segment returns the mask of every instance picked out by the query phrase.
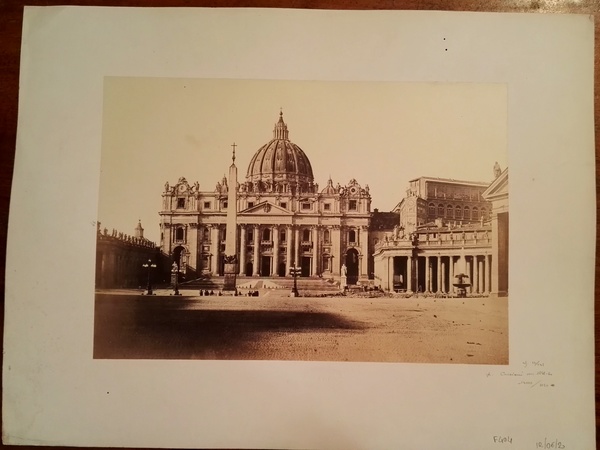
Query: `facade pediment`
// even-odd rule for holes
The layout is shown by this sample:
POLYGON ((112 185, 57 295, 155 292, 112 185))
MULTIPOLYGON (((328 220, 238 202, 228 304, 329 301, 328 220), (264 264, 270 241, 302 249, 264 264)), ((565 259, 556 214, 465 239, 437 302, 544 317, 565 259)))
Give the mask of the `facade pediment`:
POLYGON ((486 200, 491 201, 508 197, 509 192, 508 187, 508 168, 506 168, 490 185, 483 193, 482 195, 486 200))
POLYGON ((291 216, 292 214, 290 211, 272 203, 267 201, 258 204, 244 210, 243 210, 238 213, 239 216, 266 216, 275 215, 279 216, 283 215, 287 216, 291 216))

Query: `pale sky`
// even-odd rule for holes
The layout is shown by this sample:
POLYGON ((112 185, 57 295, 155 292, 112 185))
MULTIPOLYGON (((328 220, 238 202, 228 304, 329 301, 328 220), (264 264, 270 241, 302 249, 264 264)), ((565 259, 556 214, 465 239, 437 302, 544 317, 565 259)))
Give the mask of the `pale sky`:
POLYGON ((492 182, 495 160, 504 169, 507 165, 507 90, 504 84, 268 81, 106 77, 104 87, 104 114, 99 209, 98 219, 104 227, 132 234, 139 218, 142 222, 146 237, 158 243, 161 196, 166 181, 173 185, 182 175, 191 183, 199 181, 201 190, 211 191, 226 172, 231 161, 231 144, 235 141, 239 182, 244 180, 248 164, 256 151, 271 138, 282 107, 290 140, 302 148, 311 162, 316 182, 322 190, 330 175, 334 183, 345 185, 354 177, 362 186, 369 184, 373 208, 389 211, 402 199, 410 179, 425 176, 492 182))

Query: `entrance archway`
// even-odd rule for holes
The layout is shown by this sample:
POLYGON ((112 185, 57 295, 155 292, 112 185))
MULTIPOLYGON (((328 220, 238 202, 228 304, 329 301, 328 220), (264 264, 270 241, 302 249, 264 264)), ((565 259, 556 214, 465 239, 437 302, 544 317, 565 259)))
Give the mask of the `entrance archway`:
POLYGON ((181 246, 177 246, 173 251, 173 262, 177 263, 178 268, 181 269, 182 267, 182 257, 185 253, 185 248, 181 246))
POLYGON ((269 256, 261 256, 261 263, 260 270, 261 268, 260 275, 263 277, 267 277, 271 275, 271 257, 269 256))
POLYGON ((346 260, 345 262, 347 270, 347 284, 356 284, 358 280, 359 270, 359 255, 357 250, 353 248, 347 250, 345 258, 346 260))
POLYGON ((281 262, 278 266, 278 272, 277 272, 280 277, 285 277, 286 275, 286 266, 285 262, 281 262))
POLYGON ((303 277, 309 277, 310 275, 311 263, 311 259, 313 258, 309 257, 303 256, 301 260, 301 272, 300 276, 303 277))

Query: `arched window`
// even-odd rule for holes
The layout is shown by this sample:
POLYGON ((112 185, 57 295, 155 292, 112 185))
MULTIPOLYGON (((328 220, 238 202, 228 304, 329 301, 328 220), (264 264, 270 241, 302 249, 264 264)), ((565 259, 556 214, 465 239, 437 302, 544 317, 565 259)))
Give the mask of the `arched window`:
POLYGON ((470 210, 468 206, 465 206, 464 211, 464 219, 469 220, 471 219, 470 212, 470 210))
POLYGON ((176 227, 175 238, 176 240, 181 241, 184 239, 184 231, 183 227, 178 227, 177 229, 176 227))
POLYGON ((304 229, 302 235, 302 241, 306 242, 310 241, 310 230, 308 229, 304 229))
POLYGON ((479 218, 478 210, 475 206, 472 211, 472 219, 474 220, 478 220, 479 218))
POLYGON ((264 241, 270 241, 271 237, 271 232, 270 228, 265 228, 264 230, 263 228, 262 239, 264 241))
POLYGON ((460 206, 456 206, 455 211, 455 218, 458 219, 462 219, 462 210, 460 206))
POLYGON ((450 205, 448 205, 446 209, 446 218, 450 218, 448 219, 454 218, 453 207, 450 205))
POLYGON ((203 240, 209 240, 209 229, 207 227, 203 227, 203 232, 202 230, 203 236, 203 240))
POLYGON ((356 242, 356 231, 354 230, 349 230, 348 234, 348 238, 349 242, 354 243, 356 242))
POLYGON ((438 207, 438 213, 437 213, 439 217, 444 217, 444 206, 441 204, 439 204, 438 207))
POLYGON ((330 241, 330 231, 327 229, 325 229, 323 235, 323 239, 325 243, 329 243, 330 241))
POLYGON ((434 204, 432 203, 431 203, 427 206, 429 206, 429 216, 431 217, 435 217, 436 209, 434 204))
POLYGON ((280 242, 285 243, 286 241, 286 230, 281 230, 280 233, 280 242))

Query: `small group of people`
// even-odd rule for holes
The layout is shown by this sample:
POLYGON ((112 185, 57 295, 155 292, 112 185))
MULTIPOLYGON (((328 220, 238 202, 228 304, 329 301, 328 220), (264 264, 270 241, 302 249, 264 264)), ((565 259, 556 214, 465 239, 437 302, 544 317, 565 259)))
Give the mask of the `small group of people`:
MULTIPOLYGON (((214 291, 212 289, 211 291, 205 290, 200 290, 199 293, 200 296, 211 296, 215 295, 214 291)), ((219 291, 219 295, 221 294, 219 291)))
POLYGON ((251 297, 249 296, 255 297, 259 296, 259 291, 257 290, 250 290, 247 292, 247 296, 251 297))

